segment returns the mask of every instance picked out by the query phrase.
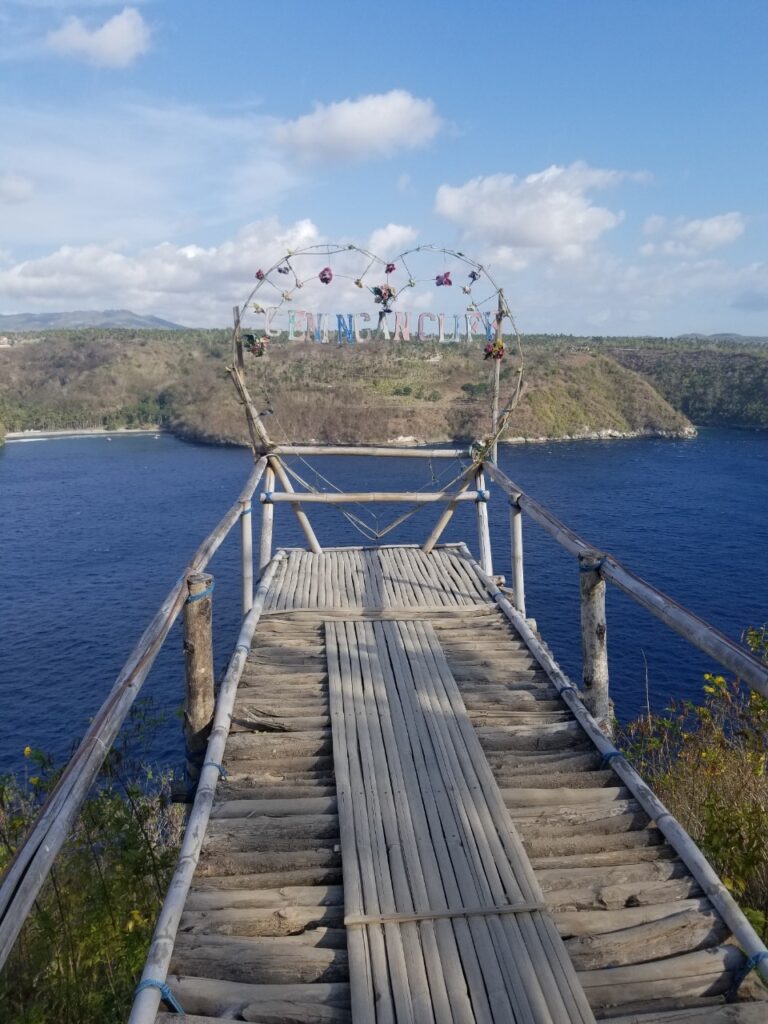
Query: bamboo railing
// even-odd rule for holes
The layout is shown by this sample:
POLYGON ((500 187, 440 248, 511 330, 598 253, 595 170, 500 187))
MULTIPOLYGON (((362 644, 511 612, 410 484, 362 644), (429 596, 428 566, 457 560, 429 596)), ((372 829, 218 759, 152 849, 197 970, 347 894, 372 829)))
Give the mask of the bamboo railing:
POLYGON ((4 964, 60 849, 63 845, 121 727, 141 689, 158 653, 183 607, 187 594, 187 577, 204 569, 232 529, 243 517, 244 508, 248 506, 266 468, 266 457, 257 461, 239 498, 199 547, 184 572, 173 586, 122 668, 109 695, 93 719, 83 739, 45 803, 25 840, 16 852, 0 884, 0 968, 4 964))

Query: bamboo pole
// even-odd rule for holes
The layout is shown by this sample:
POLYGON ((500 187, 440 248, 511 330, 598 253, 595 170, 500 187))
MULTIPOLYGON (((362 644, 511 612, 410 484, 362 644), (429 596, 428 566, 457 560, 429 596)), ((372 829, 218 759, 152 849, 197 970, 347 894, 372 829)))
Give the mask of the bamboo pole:
MULTIPOLYGON (((271 559, 272 555, 272 546, 274 511, 274 506, 272 502, 262 504, 261 511, 261 528, 260 543, 259 572, 262 572, 271 559)), ((264 490, 271 493, 274 489, 275 473, 269 465, 264 476, 264 490)))
POLYGON ((237 369, 242 373, 244 370, 244 357, 241 333, 240 310, 238 306, 234 306, 233 311, 234 329, 233 336, 237 369))
MULTIPOLYGON (((498 463, 498 441, 495 436, 498 428, 499 415, 500 373, 501 359, 494 359, 494 378, 491 417, 491 435, 494 439, 491 454, 493 463, 498 463)), ((504 306, 503 293, 500 288, 498 295, 498 307, 496 317, 496 335, 495 339, 497 344, 503 342, 503 328, 504 306)))
MULTIPOLYGON (((157 654, 179 613, 186 595, 186 577, 191 572, 204 569, 238 519, 240 507, 238 501, 226 514, 197 550, 186 570, 174 585, 126 661, 109 695, 95 716, 77 750, 66 767, 22 845, 15 854, 0 884, 0 968, 3 965, 28 914, 121 726, 142 686, 157 654)), ((262 458, 256 464, 238 500, 249 498, 256 488, 266 467, 266 459, 262 458)))
POLYGON ((452 449, 409 447, 311 445, 290 445, 277 444, 272 449, 273 454, 284 456, 360 456, 437 459, 459 459, 472 457, 469 449, 452 449))
POLYGON ((484 569, 489 575, 493 574, 488 512, 488 493, 485 488, 485 479, 482 465, 480 465, 476 472, 477 491, 475 496, 477 516, 478 537, 481 563, 484 569))
POLYGON ((607 633, 605 607, 606 583, 600 576, 600 555, 596 551, 579 555, 581 637, 583 664, 583 684, 582 699, 590 712, 606 733, 610 733, 609 676, 607 649, 607 633))
POLYGON ((248 500, 240 502, 241 508, 240 520, 241 532, 241 550, 242 570, 241 574, 242 590, 242 611, 243 617, 247 614, 253 604, 253 581, 254 577, 253 558, 252 501, 248 500))
POLYGON ((288 493, 269 492, 265 489, 260 496, 260 500, 264 505, 277 503, 304 504, 331 504, 336 505, 354 503, 397 503, 430 504, 446 501, 450 502, 471 501, 486 501, 488 492, 483 490, 461 493, 440 491, 434 492, 296 492, 292 490, 288 493))
MULTIPOLYGON (((322 549, 318 541, 308 518, 295 498, 291 501, 290 495, 294 494, 293 486, 280 459, 275 456, 269 456, 269 464, 287 494, 284 499, 290 501, 295 515, 304 533, 311 551, 316 554, 322 553, 322 549)), ((273 493, 272 498, 277 498, 277 494, 273 493)), ((280 495, 279 500, 283 500, 284 496, 280 495)), ((262 492, 262 500, 264 496, 262 492)))
POLYGON ((425 554, 431 553, 445 530, 456 509, 460 497, 469 487, 475 471, 470 467, 454 492, 452 497, 446 506, 422 548, 425 554))
MULTIPOLYGON (((768 697, 768 668, 757 658, 730 638, 627 568, 614 557, 608 554, 603 556, 600 572, 601 577, 614 585, 675 631, 764 696, 768 697)), ((486 463, 487 472, 503 491, 516 499, 525 512, 544 529, 566 550, 577 556, 596 549, 524 492, 493 464, 486 463)))
POLYGON ((214 582, 213 576, 204 572, 195 572, 187 577, 188 594, 183 609, 183 640, 186 676, 186 694, 184 714, 184 730, 186 749, 186 767, 188 780, 197 781, 199 773, 208 739, 214 708, 214 679, 212 623, 212 594, 214 582))
MULTIPOLYGON (((158 919, 141 981, 154 980, 165 982, 181 917, 200 853, 212 807, 231 721, 236 693, 257 624, 260 618, 267 592, 277 567, 285 555, 279 551, 262 575, 252 607, 244 621, 219 692, 212 729, 193 805, 187 824, 177 866, 158 919)), ((160 991, 152 986, 136 994, 128 1024, 152 1024, 158 1011, 160 1000, 160 991)))
POLYGON ((510 525, 513 580, 513 603, 524 619, 526 616, 524 578, 523 533, 522 509, 516 501, 510 500, 510 525))
POLYGON ((464 544, 460 550, 482 581, 499 608, 512 624, 531 653, 553 683, 564 701, 603 757, 610 756, 610 767, 657 826, 704 891, 746 955, 751 958, 763 956, 755 967, 756 973, 768 984, 768 951, 718 876, 692 839, 624 757, 618 753, 581 700, 577 691, 548 650, 538 639, 528 624, 504 596, 500 589, 475 560, 464 544))

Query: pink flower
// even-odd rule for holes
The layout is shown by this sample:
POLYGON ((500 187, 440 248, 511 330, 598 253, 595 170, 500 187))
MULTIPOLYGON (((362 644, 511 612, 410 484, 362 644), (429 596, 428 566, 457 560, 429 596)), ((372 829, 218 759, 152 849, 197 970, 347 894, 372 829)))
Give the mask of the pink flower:
POLYGON ((452 281, 450 275, 450 271, 446 271, 445 273, 437 275, 435 279, 436 286, 452 286, 452 281))
POLYGON ((257 270, 257 271, 255 275, 256 279, 260 281, 264 279, 265 275, 262 269, 257 270))

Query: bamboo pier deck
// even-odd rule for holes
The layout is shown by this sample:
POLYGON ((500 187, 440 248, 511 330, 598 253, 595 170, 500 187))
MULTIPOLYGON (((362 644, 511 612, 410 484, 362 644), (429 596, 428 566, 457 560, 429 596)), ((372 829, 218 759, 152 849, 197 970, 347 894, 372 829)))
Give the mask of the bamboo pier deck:
POLYGON ((412 547, 289 552, 272 580, 238 691, 213 811, 176 940, 168 983, 186 1013, 157 1015, 164 1024, 241 1020, 266 1024, 444 1022, 678 1021, 693 1024, 767 1021, 767 1002, 723 1002, 745 958, 682 861, 600 755, 533 654, 493 600, 472 563, 448 545, 427 555, 412 547))

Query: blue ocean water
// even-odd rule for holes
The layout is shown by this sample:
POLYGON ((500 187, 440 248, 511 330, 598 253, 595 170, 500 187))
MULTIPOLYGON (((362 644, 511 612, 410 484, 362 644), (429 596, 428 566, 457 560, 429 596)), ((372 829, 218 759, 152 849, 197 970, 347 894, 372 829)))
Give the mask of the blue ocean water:
MULTIPOLYGON (((245 450, 199 447, 162 435, 73 438, 7 444, 0 454, 0 772, 19 766, 25 744, 65 757, 108 691, 126 657, 196 546, 233 502, 248 474, 252 459, 245 450)), ((552 443, 501 447, 500 463, 512 478, 596 546, 611 551, 627 565, 736 639, 746 626, 768 622, 768 434, 706 429, 693 441, 650 439, 552 443)), ((660 709, 672 697, 697 697, 711 662, 619 593, 608 589, 608 635, 612 694, 621 718, 633 717, 645 706, 646 665, 651 704, 660 709)), ((525 520, 526 604, 565 669, 579 679, 578 569, 573 560, 529 520, 525 520)), ((443 483, 459 469, 454 462, 322 458, 311 464, 344 489, 415 489, 444 474, 443 483)), ((150 753, 164 763, 178 763, 182 748, 177 710, 184 689, 181 632, 175 626, 144 689, 168 714, 150 753)), ((237 633, 239 613, 239 540, 235 531, 214 559, 217 665, 223 668, 237 633)), ((494 490, 490 510, 495 571, 509 575, 509 527, 506 501, 494 490)), ((321 542, 328 544, 364 543, 335 507, 317 507, 311 515, 321 542)), ((476 551, 474 509, 468 503, 454 516, 446 540, 466 539, 476 551)), ((405 542, 423 540, 436 511, 424 509, 390 537, 405 542)), ((276 544, 304 543, 289 508, 276 509, 276 544)), ((373 510, 382 525, 393 513, 392 506, 373 510)), ((313 484, 318 482, 309 467, 296 466, 313 484)))

